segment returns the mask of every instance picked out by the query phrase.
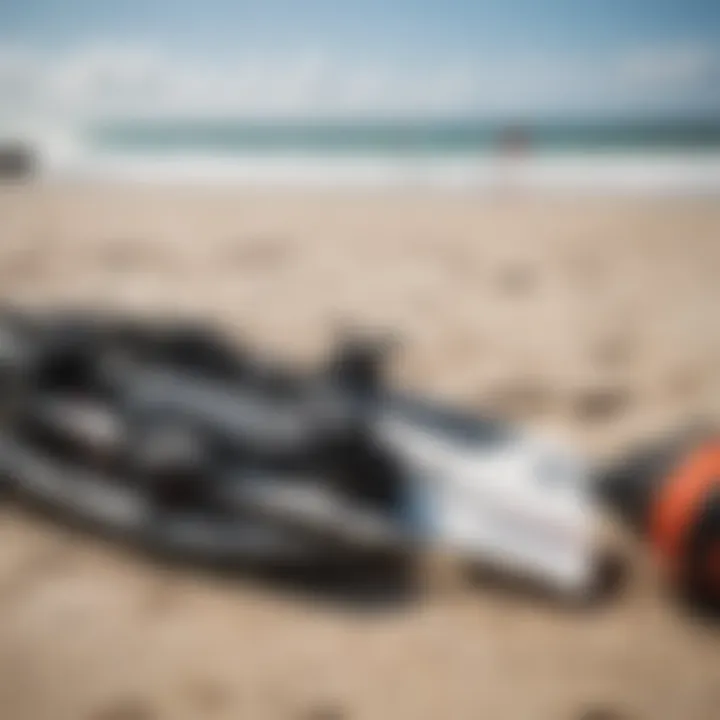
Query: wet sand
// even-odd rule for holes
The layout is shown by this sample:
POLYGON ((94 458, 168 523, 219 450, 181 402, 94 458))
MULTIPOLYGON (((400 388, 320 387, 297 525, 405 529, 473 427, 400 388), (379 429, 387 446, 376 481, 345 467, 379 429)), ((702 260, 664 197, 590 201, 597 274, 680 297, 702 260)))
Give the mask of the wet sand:
MULTIPOLYGON (((316 359, 344 324, 396 332, 401 342, 390 369, 395 382, 566 434, 597 459, 621 450, 634 440, 702 413, 720 412, 720 334, 716 314, 720 298, 720 204, 710 199, 551 199, 418 193, 252 193, 226 189, 11 187, 0 189, 0 297, 27 304, 56 303, 130 308, 211 318, 233 334, 301 361, 316 359)), ((6 506, 0 525, 0 716, 20 720, 136 720, 147 718, 518 718, 579 720, 592 709, 617 713, 601 717, 695 720, 715 718, 720 706, 720 626, 708 627, 689 616, 661 592, 654 570, 638 548, 627 546, 634 574, 621 598, 591 611, 570 611, 490 583, 432 582, 423 603, 363 613, 332 601, 287 592, 245 576, 231 578, 169 568, 6 506)))

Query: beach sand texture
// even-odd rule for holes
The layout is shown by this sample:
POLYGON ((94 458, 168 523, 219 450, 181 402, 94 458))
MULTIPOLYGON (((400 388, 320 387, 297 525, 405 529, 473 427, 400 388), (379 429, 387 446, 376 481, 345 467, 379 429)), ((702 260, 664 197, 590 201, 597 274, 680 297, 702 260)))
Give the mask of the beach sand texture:
MULTIPOLYGON (((28 304, 61 303, 171 312, 212 319, 233 334, 302 362, 317 358, 344 324, 396 332, 401 342, 390 367, 394 382, 562 432, 595 458, 619 451, 638 438, 699 414, 720 412, 720 204, 710 199, 478 197, 471 193, 243 192, 229 188, 104 187, 42 186, 0 189, 0 286, 3 299, 28 304)), ((0 523, 0 717, 15 720, 147 720, 158 718, 367 718, 396 719, 444 718, 713 720, 720 712, 720 631, 693 620, 661 593, 654 570, 637 548, 628 546, 633 572, 621 598, 593 611, 571 611, 493 585, 435 584, 423 602, 398 610, 363 612, 284 593, 246 577, 228 578, 166 567, 6 507, 0 523)))

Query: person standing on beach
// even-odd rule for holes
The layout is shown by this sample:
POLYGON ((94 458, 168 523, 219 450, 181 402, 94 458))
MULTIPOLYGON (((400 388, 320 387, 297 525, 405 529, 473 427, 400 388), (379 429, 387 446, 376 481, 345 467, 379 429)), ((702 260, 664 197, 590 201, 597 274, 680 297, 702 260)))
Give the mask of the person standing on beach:
POLYGON ((528 159, 531 148, 530 136, 526 129, 521 126, 510 125, 501 129, 496 142, 495 149, 497 165, 496 174, 496 187, 501 193, 520 188, 521 182, 520 172, 522 167, 528 159))

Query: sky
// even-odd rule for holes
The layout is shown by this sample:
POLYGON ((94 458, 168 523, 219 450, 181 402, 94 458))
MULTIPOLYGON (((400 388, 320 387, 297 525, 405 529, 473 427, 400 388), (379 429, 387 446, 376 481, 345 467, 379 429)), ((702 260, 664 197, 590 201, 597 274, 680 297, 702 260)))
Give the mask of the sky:
POLYGON ((169 115, 274 116, 569 116, 720 116, 720 0, 379 0, 349 1, 337 0, 114 0, 0 0, 0 115, 72 117, 169 115))

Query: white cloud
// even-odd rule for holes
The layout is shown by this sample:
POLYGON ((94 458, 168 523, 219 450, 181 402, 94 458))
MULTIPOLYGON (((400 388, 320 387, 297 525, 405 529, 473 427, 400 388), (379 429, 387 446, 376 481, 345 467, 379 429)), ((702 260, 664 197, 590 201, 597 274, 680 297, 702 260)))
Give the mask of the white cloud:
POLYGON ((246 56, 223 62, 177 56, 152 48, 105 42, 54 56, 16 47, 0 48, 0 112, 58 117, 182 113, 193 114, 284 115, 482 113, 493 114, 581 111, 618 111, 671 105, 674 97, 688 98, 688 92, 699 87, 720 70, 720 56, 715 49, 699 45, 641 48, 615 54, 581 58, 548 55, 516 57, 468 57, 439 63, 428 60, 411 66, 373 60, 355 63, 316 51, 246 56))
POLYGON ((27 50, 14 46, 0 46, 0 107, 10 108, 16 105, 32 104, 37 97, 41 94, 40 89, 44 82, 44 68, 35 55, 27 50))
POLYGON ((716 73, 720 67, 720 57, 716 49, 701 45, 686 44, 666 47, 649 47, 630 52, 618 62, 617 72, 620 79, 630 85, 642 89, 655 89, 659 91, 673 91, 684 90, 702 85, 716 73))
POLYGON ((72 113, 135 111, 154 102, 166 92, 170 75, 163 58, 156 53, 147 50, 118 47, 93 47, 70 55, 48 68, 38 91, 50 106, 72 113))

